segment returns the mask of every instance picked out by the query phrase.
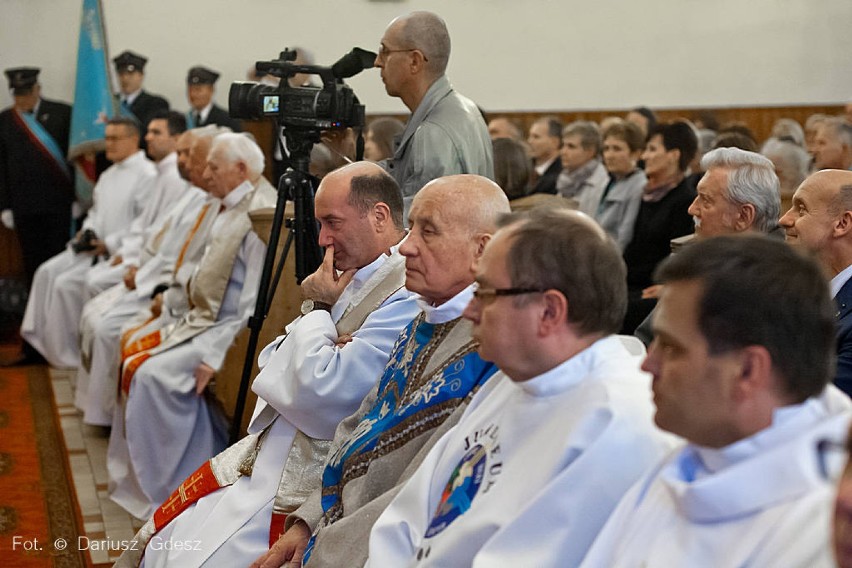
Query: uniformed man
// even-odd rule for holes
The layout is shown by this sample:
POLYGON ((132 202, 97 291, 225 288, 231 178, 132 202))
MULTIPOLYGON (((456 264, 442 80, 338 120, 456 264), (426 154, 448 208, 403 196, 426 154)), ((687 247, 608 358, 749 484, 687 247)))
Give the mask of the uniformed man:
POLYGON ((38 82, 39 68, 21 67, 5 70, 14 101, 13 106, 0 112, 0 209, 3 225, 16 231, 21 245, 28 285, 32 280, 33 274, 40 264, 61 251, 70 237, 71 207, 74 197, 73 179, 66 160, 70 129, 71 107, 64 103, 41 99, 41 88, 38 82))
POLYGON ((142 87, 144 79, 144 67, 148 59, 132 51, 126 50, 113 59, 118 77, 120 89, 119 97, 122 105, 138 119, 142 130, 144 132, 151 117, 156 111, 169 109, 169 103, 165 98, 144 91, 142 87))
POLYGON ((228 111, 220 107, 213 102, 215 90, 214 84, 221 75, 217 72, 202 66, 195 66, 189 69, 187 80, 187 95, 190 105, 190 109, 187 115, 187 123, 193 127, 200 127, 213 124, 230 128, 236 132, 241 131, 240 123, 229 115, 228 111))

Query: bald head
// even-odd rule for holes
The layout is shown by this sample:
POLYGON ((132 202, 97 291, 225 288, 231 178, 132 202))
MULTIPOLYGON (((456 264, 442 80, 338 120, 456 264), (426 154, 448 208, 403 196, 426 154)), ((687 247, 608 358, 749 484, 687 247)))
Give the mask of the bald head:
POLYGON ((399 230, 403 230, 403 200, 398 183, 382 168, 375 163, 367 162, 357 162, 340 167, 328 175, 344 180, 349 187, 349 203, 365 215, 370 210, 378 203, 383 203, 387 206, 391 223, 399 230))
POLYGON ((395 180, 377 165, 369 162, 356 162, 333 171, 324 177, 315 196, 315 216, 320 225, 319 246, 333 247, 335 267, 340 270, 360 268, 372 262, 399 242, 403 238, 402 217, 402 199, 399 187, 395 180))
POLYGON ((409 223, 414 223, 415 208, 420 204, 420 210, 428 203, 430 209, 455 226, 469 233, 493 233, 497 227, 497 221, 502 215, 510 212, 508 199, 500 187, 493 181, 482 176, 470 174, 459 174, 435 179, 422 188, 413 199, 409 223))
POLYGON ((474 278, 473 266, 496 227, 498 218, 510 211, 508 200, 498 185, 485 177, 465 174, 439 178, 426 185, 415 197, 409 215, 410 233, 399 249, 406 258, 406 287, 422 296, 434 305, 438 305, 450 299, 470 285, 474 278))
POLYGON ((424 55, 426 60, 425 67, 433 76, 438 77, 445 73, 450 54, 451 46, 449 34, 444 20, 434 13, 426 11, 416 11, 396 19, 387 28, 395 27, 402 45, 420 50, 424 55))
POLYGON ((844 170, 821 170, 806 178, 793 195, 791 209, 782 216, 778 223, 785 229, 787 243, 801 246, 817 255, 828 274, 832 277, 852 264, 852 172, 844 170))
POLYGON ((820 197, 831 212, 836 215, 848 210, 852 210, 852 171, 833 169, 828 169, 815 172, 803 181, 796 193, 815 195, 820 197))

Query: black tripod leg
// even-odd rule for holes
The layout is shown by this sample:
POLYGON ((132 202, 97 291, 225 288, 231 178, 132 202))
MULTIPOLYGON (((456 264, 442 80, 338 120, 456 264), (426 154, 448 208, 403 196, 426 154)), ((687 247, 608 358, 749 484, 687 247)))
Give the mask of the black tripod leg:
MULTIPOLYGON (((239 441, 242 420, 256 352, 260 332, 268 311, 268 299, 270 295, 270 283, 283 222, 287 196, 286 192, 282 191, 282 183, 279 183, 278 197, 268 244, 258 289, 254 312, 247 323, 250 333, 246 356, 244 362, 234 415, 229 434, 229 446, 239 441)), ((283 265, 286 259, 286 250, 279 262, 283 265)))

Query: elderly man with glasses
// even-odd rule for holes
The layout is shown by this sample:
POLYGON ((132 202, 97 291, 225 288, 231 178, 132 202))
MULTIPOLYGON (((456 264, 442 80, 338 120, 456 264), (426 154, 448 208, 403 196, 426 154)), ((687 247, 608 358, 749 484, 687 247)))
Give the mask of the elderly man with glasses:
POLYGON ((394 141, 394 156, 380 163, 399 183, 404 197, 406 218, 414 196, 425 184, 436 178, 453 174, 477 174, 493 179, 493 163, 491 142, 486 125, 478 108, 474 103, 454 90, 445 74, 450 52, 450 38, 444 21, 434 13, 419 11, 392 20, 382 39, 375 65, 381 69, 381 76, 389 96, 400 98, 412 114, 401 136, 394 141))

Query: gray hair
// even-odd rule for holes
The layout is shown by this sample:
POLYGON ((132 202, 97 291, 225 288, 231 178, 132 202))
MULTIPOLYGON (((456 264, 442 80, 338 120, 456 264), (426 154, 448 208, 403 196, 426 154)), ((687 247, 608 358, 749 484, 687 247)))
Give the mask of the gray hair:
POLYGON ((795 120, 788 118, 779 118, 774 124, 772 128, 771 136, 775 138, 786 138, 798 145, 804 147, 805 143, 805 134, 801 125, 795 120))
POLYGON ((434 13, 426 11, 414 11, 403 18, 403 25, 400 31, 400 38, 404 46, 420 50, 428 61, 426 63, 426 68, 437 77, 444 74, 448 64, 451 48, 450 37, 444 20, 434 13))
POLYGON ((701 161, 701 167, 706 171, 713 167, 729 169, 727 194, 729 200, 739 205, 752 204, 755 209, 754 225, 757 230, 767 233, 775 229, 780 215, 780 183, 773 164, 768 158, 756 153, 732 147, 728 148, 718 148, 705 154, 701 161))
POLYGON ((207 138, 213 138, 221 134, 228 132, 232 132, 230 128, 217 126, 217 125, 212 124, 206 126, 194 128, 189 131, 196 139, 207 138))
POLYGON ((805 122, 805 130, 814 130, 830 116, 823 113, 815 113, 808 116, 805 122))
POLYGON ((562 137, 579 135, 581 142, 581 146, 585 149, 594 149, 596 154, 600 154, 601 148, 601 135, 599 127, 596 123, 589 121, 576 121, 566 125, 562 132, 562 137))
POLYGON ((841 117, 829 117, 824 120, 822 124, 822 129, 830 128, 834 136, 847 146, 852 147, 852 126, 841 117))
POLYGON ((696 130, 698 145, 698 153, 702 156, 711 150, 715 139, 717 135, 716 131, 709 129, 703 128, 696 130))
POLYGON ((792 175, 789 185, 794 188, 798 186, 808 176, 811 161, 811 157, 803 147, 793 142, 786 140, 782 140, 773 137, 768 139, 764 144, 760 153, 772 159, 773 157, 785 165, 784 172, 792 175))
POLYGON ((221 148, 222 156, 230 163, 243 162, 246 166, 249 179, 253 180, 263 173, 265 162, 264 156, 257 144, 244 135, 239 133, 228 132, 216 136, 211 146, 210 153, 221 148))

